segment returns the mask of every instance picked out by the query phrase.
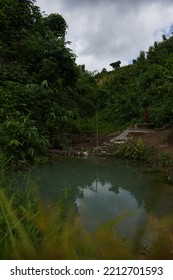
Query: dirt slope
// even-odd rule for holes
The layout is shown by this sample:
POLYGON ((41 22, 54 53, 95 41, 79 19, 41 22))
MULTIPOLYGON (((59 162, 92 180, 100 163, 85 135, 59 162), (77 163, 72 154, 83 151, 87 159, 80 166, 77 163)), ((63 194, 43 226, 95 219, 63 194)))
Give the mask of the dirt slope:
MULTIPOLYGON (((130 132, 128 135, 129 140, 126 142, 131 143, 137 142, 136 141, 140 138, 141 138, 145 144, 151 147, 153 147, 161 151, 171 154, 173 154, 173 128, 169 128, 171 129, 153 129, 152 132, 146 133, 134 132, 130 132)), ((75 148, 80 148, 89 149, 97 146, 97 139, 95 135, 91 136, 87 136, 79 137, 79 136, 73 139, 73 144, 71 145, 75 148)), ((119 135, 121 133, 114 133, 112 134, 107 136, 99 135, 98 141, 98 145, 101 146, 105 143, 109 143, 111 139, 115 138, 114 137, 119 135)))
POLYGON ((133 138, 128 141, 130 142, 134 142, 141 138, 145 144, 151 147, 153 147, 164 152, 173 154, 173 130, 172 128, 170 129, 154 129, 153 132, 149 133, 139 133, 141 132, 135 133, 130 133, 130 136, 133 138))

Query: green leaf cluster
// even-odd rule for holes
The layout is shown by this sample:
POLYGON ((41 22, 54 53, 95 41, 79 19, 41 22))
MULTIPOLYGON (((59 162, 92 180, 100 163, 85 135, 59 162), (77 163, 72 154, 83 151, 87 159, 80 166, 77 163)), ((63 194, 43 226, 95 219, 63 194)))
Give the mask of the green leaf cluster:
POLYGON ((159 42, 155 42, 153 46, 149 47, 148 52, 141 51, 137 59, 133 60, 133 64, 119 68, 109 72, 104 71, 96 75, 97 82, 103 93, 102 100, 103 107, 102 108, 102 114, 104 117, 105 121, 110 121, 117 129, 125 125, 127 125, 144 122, 144 113, 147 107, 149 114, 149 121, 157 127, 172 125, 173 121, 173 65, 173 58, 172 54, 173 50, 173 38, 172 34, 169 38, 163 37, 163 41, 159 42))
POLYGON ((35 1, 29 0, 25 1, 13 0, 0 0, 0 105, 0 131, 1 135, 0 148, 3 152, 13 156, 14 160, 23 160, 28 159, 32 160, 46 152, 48 148, 61 148, 66 144, 74 132, 80 132, 81 128, 78 124, 80 119, 94 116, 96 109, 97 86, 94 78, 91 73, 81 69, 75 62, 76 56, 69 47, 70 42, 66 42, 65 38, 67 27, 67 23, 61 15, 57 14, 51 14, 47 16, 42 15, 39 8, 35 5, 35 1))

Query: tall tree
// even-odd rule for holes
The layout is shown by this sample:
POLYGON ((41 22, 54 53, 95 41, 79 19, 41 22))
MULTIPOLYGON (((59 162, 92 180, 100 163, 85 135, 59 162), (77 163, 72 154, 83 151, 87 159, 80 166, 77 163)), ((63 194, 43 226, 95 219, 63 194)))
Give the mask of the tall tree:
POLYGON ((58 14, 50 14, 50 15, 44 18, 44 23, 45 27, 52 31, 57 38, 65 38, 66 32, 66 30, 68 26, 66 22, 62 16, 58 14))
POLYGON ((119 59, 118 61, 111 63, 110 66, 112 66, 114 70, 120 68, 121 61, 119 59))

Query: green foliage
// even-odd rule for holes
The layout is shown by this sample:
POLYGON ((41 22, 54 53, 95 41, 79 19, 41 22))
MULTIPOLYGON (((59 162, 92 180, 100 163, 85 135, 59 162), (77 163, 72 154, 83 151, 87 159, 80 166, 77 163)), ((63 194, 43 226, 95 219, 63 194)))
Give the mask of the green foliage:
POLYGON ((95 114, 99 112, 99 133, 106 132, 112 132, 136 123, 144 121, 144 113, 146 105, 149 113, 149 120, 156 126, 172 125, 173 99, 173 66, 173 36, 168 39, 164 36, 162 43, 155 42, 146 53, 141 51, 134 64, 120 68, 120 60, 110 64, 119 71, 109 71, 104 70, 100 73, 91 73, 86 70, 84 65, 77 66, 75 61, 76 57, 69 47, 70 42, 66 42, 65 37, 67 30, 67 23, 61 15, 55 13, 45 17, 40 13, 40 9, 35 5, 35 1, 0 0, 0 104, 0 130, 1 134, 0 145, 1 150, 6 153, 15 160, 33 159, 45 153, 48 148, 62 148, 70 143, 71 134, 80 133, 95 134, 95 114))
POLYGON ((113 72, 109 75, 105 74, 105 79, 100 86, 102 91, 100 96, 99 94, 99 100, 101 100, 101 107, 102 113, 107 123, 111 123, 113 127, 116 127, 118 131, 120 128, 131 124, 137 122, 137 120, 141 119, 143 109, 142 106, 141 101, 138 97, 138 89, 135 82, 136 76, 136 70, 133 65, 128 65, 130 66, 120 68, 118 71, 113 72))
POLYGON ((14 158, 21 159, 28 159, 26 158, 33 159, 38 154, 43 154, 46 148, 48 147, 49 143, 47 139, 41 135, 39 135, 39 133, 38 129, 35 124, 35 122, 29 119, 29 116, 18 116, 17 120, 13 118, 11 118, 5 121, 1 126, 1 132, 4 138, 3 141, 3 148, 7 151, 9 155, 12 155, 16 157, 14 158))
POLYGON ((44 18, 44 25, 53 32, 55 36, 59 38, 60 37, 65 38, 66 31, 67 27, 67 24, 62 16, 58 14, 50 14, 50 15, 44 18))
POLYGON ((95 117, 90 118, 84 117, 86 118, 80 118, 74 121, 75 130, 76 132, 82 134, 80 135, 85 134, 89 134, 89 135, 94 133, 96 128, 96 122, 95 117))
POLYGON ((98 85, 104 93, 102 97, 102 114, 104 114, 106 120, 119 127, 140 122, 144 122, 144 115, 145 107, 147 106, 149 113, 149 121, 153 123, 157 127, 161 127, 165 125, 172 125, 173 99, 172 90, 173 92, 173 71, 172 64, 173 60, 172 56, 173 46, 173 36, 167 39, 164 35, 162 42, 155 42, 153 46, 149 47, 148 52, 141 51, 138 57, 133 64, 121 68, 116 71, 107 72, 103 71, 99 74, 96 75, 98 85))
POLYGON ((38 155, 43 155, 48 148, 61 148, 69 143, 70 135, 83 130, 81 127, 86 126, 87 133, 92 132, 92 128, 90 125, 90 118, 94 117, 97 107, 97 96, 98 88, 93 75, 81 67, 76 65, 75 61, 76 57, 68 47, 70 43, 65 41, 67 23, 61 15, 57 14, 52 14, 48 16, 43 16, 40 12, 39 8, 34 5, 35 1, 1 0, 0 3, 1 25, 0 34, 0 80, 1 84, 0 91, 0 131, 2 136, 0 140, 0 146, 2 150, 15 160, 36 159, 38 155))
POLYGON ((172 159, 169 155, 162 152, 153 152, 155 153, 150 153, 150 155, 148 159, 148 160, 151 165, 153 169, 159 170, 163 170, 163 168, 168 167, 172 165, 172 159))
POLYGON ((0 3, 1 25, 0 34, 0 79, 1 83, 0 90, 0 129, 1 135, 0 144, 0 148, 11 157, 15 160, 35 159, 39 156, 44 154, 48 148, 59 148, 68 143, 68 139, 72 132, 80 129, 77 122, 85 122, 82 120, 94 116, 96 110, 97 86, 92 74, 79 68, 74 61, 76 57, 68 47, 69 43, 65 39, 67 24, 61 15, 57 14, 52 14, 48 16, 42 16, 38 7, 34 5, 35 1, 1 0, 0 3))
MULTIPOLYGON (((23 250, 28 257, 35 256, 35 250, 30 239, 29 238, 23 224, 22 224, 21 220, 16 214, 13 210, 12 204, 12 200, 8 201, 3 190, 1 189, 0 188, 1 214, 0 218, 1 226, 0 236, 1 240, 0 239, 1 247, 1 259, 6 259, 7 257, 7 252, 10 253, 8 247, 8 241, 10 245, 13 252, 13 254, 14 258, 19 259, 20 259, 20 253, 21 249, 23 250), (16 233, 14 233, 15 231, 16 229, 16 233)), ((10 254, 9 257, 10 259, 10 254)))
POLYGON ((115 153, 116 155, 121 157, 122 158, 132 159, 139 160, 147 160, 150 152, 147 146, 146 146, 141 138, 140 137, 134 145, 122 145, 117 149, 115 153))

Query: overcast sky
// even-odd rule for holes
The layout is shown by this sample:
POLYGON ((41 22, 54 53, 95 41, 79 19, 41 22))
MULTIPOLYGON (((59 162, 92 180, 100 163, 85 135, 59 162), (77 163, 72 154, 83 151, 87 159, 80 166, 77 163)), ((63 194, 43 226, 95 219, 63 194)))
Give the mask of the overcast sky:
POLYGON ((111 68, 109 64, 120 59, 122 63, 121 65, 126 65, 127 64, 138 56, 141 50, 147 51, 149 46, 153 45, 154 41, 162 41, 162 34, 169 34, 173 25, 173 0, 37 0, 36 4, 40 7, 41 11, 47 14, 54 13, 58 13, 62 15, 66 21, 68 25, 67 35, 66 39, 72 42, 70 47, 77 56, 76 64, 85 64, 87 70, 92 71, 96 70, 100 71, 104 68, 110 70, 111 68))

